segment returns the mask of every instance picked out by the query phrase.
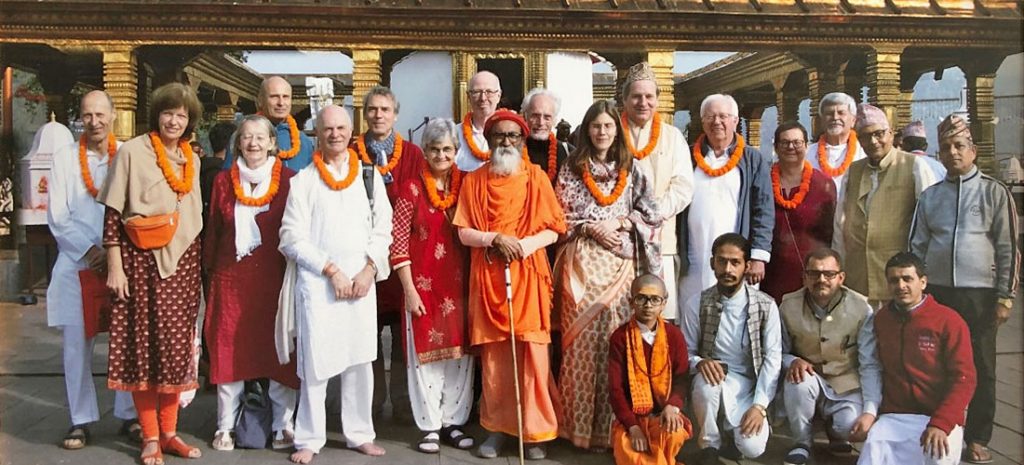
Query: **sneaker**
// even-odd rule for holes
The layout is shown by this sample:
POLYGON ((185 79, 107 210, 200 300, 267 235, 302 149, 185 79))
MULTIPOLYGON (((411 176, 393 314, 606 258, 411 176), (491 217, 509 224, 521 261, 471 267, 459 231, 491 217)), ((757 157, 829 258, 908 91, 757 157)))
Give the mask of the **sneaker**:
POLYGON ((505 435, 502 433, 490 433, 487 439, 480 446, 477 451, 477 455, 481 458, 486 458, 488 459, 497 457, 505 441, 505 435))
POLYGON ((701 450, 698 456, 698 465, 721 465, 721 462, 719 458, 719 449, 712 447, 708 447, 701 450))
POLYGON ((235 447, 235 443, 230 431, 218 430, 215 434, 214 438, 211 443, 211 447, 216 450, 223 451, 232 451, 235 447))
POLYGON ((784 465, 803 465, 807 463, 810 453, 810 447, 800 444, 799 444, 790 449, 784 459, 784 465))
POLYGON ((525 460, 542 460, 546 458, 546 448, 543 443, 526 444, 524 449, 525 460))
POLYGON ((283 430, 275 433, 272 443, 272 449, 274 450, 291 449, 294 445, 294 432, 287 430, 283 430))

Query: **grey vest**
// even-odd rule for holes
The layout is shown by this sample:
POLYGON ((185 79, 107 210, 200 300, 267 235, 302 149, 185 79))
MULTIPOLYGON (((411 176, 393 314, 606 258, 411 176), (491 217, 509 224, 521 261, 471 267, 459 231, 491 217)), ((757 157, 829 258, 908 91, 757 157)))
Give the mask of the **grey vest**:
MULTIPOLYGON (((748 312, 747 327, 755 376, 759 375, 763 359, 762 336, 770 308, 774 301, 770 296, 744 283, 744 288, 740 292, 748 291, 748 312)), ((722 309, 721 296, 716 285, 701 292, 699 312, 699 318, 701 331, 698 343, 698 355, 704 358, 713 358, 722 309)))

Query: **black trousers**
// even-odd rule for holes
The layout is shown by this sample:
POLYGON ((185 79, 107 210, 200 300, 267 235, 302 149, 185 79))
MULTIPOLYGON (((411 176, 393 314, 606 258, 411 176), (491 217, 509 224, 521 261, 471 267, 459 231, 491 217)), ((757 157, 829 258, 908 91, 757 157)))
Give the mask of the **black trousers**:
POLYGON ((997 327, 995 323, 995 309, 997 295, 994 289, 974 288, 954 288, 929 284, 927 289, 938 302, 957 311, 965 321, 970 331, 975 368, 977 375, 977 386, 973 397, 969 405, 964 434, 964 442, 988 445, 992 435, 996 401, 996 351, 997 327))

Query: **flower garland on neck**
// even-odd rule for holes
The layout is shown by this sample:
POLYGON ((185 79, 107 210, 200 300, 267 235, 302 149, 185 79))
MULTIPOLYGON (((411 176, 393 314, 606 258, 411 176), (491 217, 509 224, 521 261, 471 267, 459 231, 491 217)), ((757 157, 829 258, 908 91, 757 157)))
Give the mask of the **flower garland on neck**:
MULTIPOLYGON (((389 162, 383 166, 376 166, 381 175, 386 175, 392 171, 399 162, 403 153, 403 141, 399 133, 395 130, 394 148, 389 162)), ((371 160, 366 149, 365 136, 356 138, 356 146, 360 159, 367 164, 376 165, 371 160)))
POLYGON ((279 191, 280 183, 280 179, 283 163, 278 159, 273 160, 274 165, 272 170, 271 183, 267 191, 263 196, 256 198, 246 196, 240 180, 240 169, 237 163, 233 163, 230 172, 230 176, 233 184, 233 188, 237 201, 244 205, 252 207, 260 207, 269 204, 279 191))
POLYGON ((693 154, 694 159, 698 167, 706 174, 710 177, 718 177, 727 173, 737 166, 743 154, 745 146, 745 142, 742 136, 738 134, 735 135, 737 142, 735 148, 730 156, 728 161, 724 166, 712 169, 705 160, 702 151, 702 146, 706 136, 702 133, 698 138, 694 147, 693 154))
POLYGON ((606 196, 597 185, 592 176, 590 166, 582 170, 581 176, 584 184, 595 200, 598 205, 603 207, 611 205, 616 202, 623 193, 628 180, 628 172, 623 168, 619 168, 617 182, 614 188, 610 194, 606 196))
POLYGON ((183 176, 179 179, 176 175, 167 156, 166 149, 161 140, 158 132, 153 131, 148 134, 156 155, 158 165, 161 169, 164 177, 171 189, 181 197, 187 194, 192 190, 194 171, 194 155, 188 141, 183 138, 179 138, 178 143, 178 148, 182 151, 185 161, 183 172, 183 176))
POLYGON ((442 199, 439 191, 437 187, 437 183, 428 166, 423 168, 422 177, 429 200, 432 206, 440 211, 444 211, 453 206, 458 197, 463 175, 463 172, 453 165, 449 175, 449 194, 442 199))
POLYGON ((655 112, 653 118, 650 137, 648 143, 642 150, 638 152, 631 139, 631 132, 624 112, 620 118, 623 131, 626 148, 633 154, 635 159, 642 160, 651 154, 657 145, 660 138, 661 126, 661 117, 659 113, 655 112))
POLYGON ((801 182, 798 187, 791 200, 785 199, 782 193, 781 180, 780 164, 776 163, 771 170, 771 178, 775 203, 779 206, 787 210, 792 210, 798 207, 804 200, 808 193, 813 170, 811 164, 805 160, 803 165, 801 182))
POLYGON ((476 144, 473 138, 472 129, 472 112, 468 112, 464 117, 462 124, 463 135, 467 145, 473 156, 482 161, 488 161, 491 155, 489 151, 481 150, 476 144))
MULTIPOLYGON (((289 150, 282 150, 278 152, 277 157, 282 160, 288 160, 295 157, 301 149, 300 133, 295 119, 290 114, 286 116, 286 121, 289 127, 289 131, 291 146, 289 150)), ((257 112, 258 115, 263 116, 262 112, 257 112)))
MULTIPOLYGON (((87 138, 85 134, 80 137, 79 146, 78 157, 81 170, 81 176, 86 189, 92 198, 96 198, 98 194, 98 189, 96 188, 88 166, 87 155, 87 138)), ((107 153, 109 158, 108 163, 112 162, 116 154, 117 148, 116 139, 113 133, 108 133, 107 142, 107 153)))
POLYGON ((557 175, 557 162, 558 142, 557 138, 552 131, 549 135, 549 142, 547 162, 546 172, 550 180, 553 182, 557 175))
POLYGON ((824 134, 818 139, 817 152, 819 166, 823 172, 831 177, 835 177, 843 175, 847 170, 853 161, 858 141, 854 131, 850 131, 847 143, 845 159, 838 168, 833 168, 829 163, 827 152, 827 142, 824 134))
POLYGON ((339 181, 334 178, 333 174, 329 171, 327 166, 319 149, 313 155, 313 161, 323 182, 331 189, 336 191, 345 189, 353 183, 356 178, 359 171, 359 160, 357 155, 350 147, 348 150, 348 172, 345 178, 339 181))

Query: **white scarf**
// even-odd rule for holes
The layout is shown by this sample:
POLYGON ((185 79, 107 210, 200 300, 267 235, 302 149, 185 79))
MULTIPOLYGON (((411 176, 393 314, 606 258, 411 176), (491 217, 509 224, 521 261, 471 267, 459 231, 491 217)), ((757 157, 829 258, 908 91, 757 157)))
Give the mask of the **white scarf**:
MULTIPOLYGON (((235 233, 236 260, 240 261, 263 243, 255 217, 260 213, 269 210, 269 203, 259 207, 247 206, 236 200, 234 213, 235 233)), ((256 169, 250 169, 246 164, 243 157, 239 156, 236 162, 239 170, 239 178, 244 195, 251 198, 257 198, 266 194, 270 187, 272 178, 272 172, 277 161, 276 157, 269 157, 263 165, 256 169), (251 186, 255 184, 255 189, 251 186)))

